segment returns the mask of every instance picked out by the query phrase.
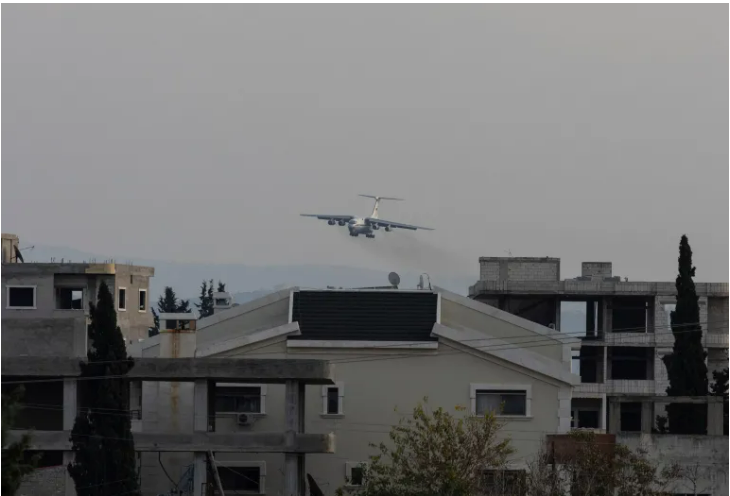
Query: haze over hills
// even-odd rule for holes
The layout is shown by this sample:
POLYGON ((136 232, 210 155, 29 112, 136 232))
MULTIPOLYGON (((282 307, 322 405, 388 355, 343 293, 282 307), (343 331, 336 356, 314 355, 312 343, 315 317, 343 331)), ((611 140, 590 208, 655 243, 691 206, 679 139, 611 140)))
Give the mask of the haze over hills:
MULTIPOLYGON (((262 266, 239 264, 191 263, 115 257, 114 262, 151 266, 155 268, 155 276, 150 282, 151 299, 155 302, 165 286, 171 286, 180 297, 196 301, 202 281, 212 279, 226 283, 227 290, 233 293, 237 303, 243 303, 264 295, 278 288, 294 286, 311 288, 384 286, 388 284, 388 273, 392 270, 398 272, 401 278, 401 288, 415 288, 418 283, 419 273, 406 269, 401 271, 398 267, 390 267, 386 270, 330 265, 274 265, 262 266)), ((91 261, 102 262, 113 257, 95 254, 72 248, 35 244, 33 250, 23 250, 26 262, 50 262, 53 258, 57 263, 61 260, 75 262, 91 261)), ((479 278, 476 269, 473 276, 458 274, 442 276, 431 275, 431 283, 459 294, 466 295, 469 287, 479 278)), ((32 246, 33 242, 23 242, 21 246, 32 246)))

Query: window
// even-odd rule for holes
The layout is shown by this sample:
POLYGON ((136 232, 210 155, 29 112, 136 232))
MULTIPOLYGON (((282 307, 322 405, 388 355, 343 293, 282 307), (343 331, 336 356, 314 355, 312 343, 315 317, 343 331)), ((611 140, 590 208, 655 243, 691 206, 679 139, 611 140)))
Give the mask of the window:
POLYGON ((571 353, 571 372, 576 375, 580 375, 580 350, 572 350, 571 353))
POLYGON ((642 404, 638 402, 631 403, 620 403, 620 432, 641 432, 642 416, 642 404))
POLYGON ((338 382, 334 385, 327 385, 322 387, 323 408, 322 415, 343 415, 344 383, 338 382))
POLYGON ((502 415, 518 415, 522 416, 526 415, 526 393, 522 390, 504 390, 500 391, 486 390, 479 390, 476 394, 476 414, 483 415, 490 411, 495 411, 502 415))
POLYGON ((364 482, 368 464, 367 462, 348 462, 345 464, 346 478, 346 485, 351 486, 362 486, 364 482))
POLYGON ((7 304, 6 308, 11 309, 36 309, 36 286, 7 286, 7 304))
POLYGON ((524 470, 489 470, 485 472, 484 482, 484 486, 486 494, 498 494, 501 496, 522 496, 526 494, 526 474, 524 470))
POLYGON ((165 329, 168 330, 173 330, 177 329, 177 320, 172 320, 169 319, 165 320, 165 329))
POLYGON ((147 290, 145 289, 140 289, 139 292, 139 311, 142 312, 146 312, 147 308, 147 290))
POLYGON ((120 287, 118 291, 118 309, 121 311, 126 311, 126 288, 120 287))
POLYGON ((493 384, 471 384, 471 404, 472 414, 479 415, 483 415, 490 411, 496 411, 498 416, 531 418, 531 385, 493 384))
POLYGON ((261 494, 265 494, 265 474, 266 476, 265 462, 217 462, 222 487, 226 495, 261 494))
POLYGON ((264 386, 256 385, 232 384, 230 385, 218 386, 215 390, 215 409, 216 413, 248 413, 261 414, 265 413, 265 395, 264 386))
POLYGON ((56 308, 63 310, 83 310, 83 296, 84 292, 83 288, 62 288, 56 288, 56 308))

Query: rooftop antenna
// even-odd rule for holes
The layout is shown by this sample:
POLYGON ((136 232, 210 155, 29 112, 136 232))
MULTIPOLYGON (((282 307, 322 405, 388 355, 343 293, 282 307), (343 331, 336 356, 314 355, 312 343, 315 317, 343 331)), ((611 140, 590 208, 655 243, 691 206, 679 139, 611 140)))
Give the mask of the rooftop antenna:
POLYGON ((389 272, 388 279, 391 285, 396 289, 397 289, 400 282, 400 277, 397 273, 393 272, 389 272))

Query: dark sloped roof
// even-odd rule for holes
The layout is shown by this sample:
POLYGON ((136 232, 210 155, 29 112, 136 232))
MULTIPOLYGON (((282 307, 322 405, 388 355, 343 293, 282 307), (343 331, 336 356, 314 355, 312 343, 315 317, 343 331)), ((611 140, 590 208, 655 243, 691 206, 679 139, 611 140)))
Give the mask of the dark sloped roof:
POLYGON ((403 292, 395 291, 300 291, 294 293, 292 320, 298 322, 301 332, 301 336, 293 336, 289 339, 330 340, 401 341, 436 341, 430 335, 437 318, 437 305, 438 295, 431 292, 403 292))

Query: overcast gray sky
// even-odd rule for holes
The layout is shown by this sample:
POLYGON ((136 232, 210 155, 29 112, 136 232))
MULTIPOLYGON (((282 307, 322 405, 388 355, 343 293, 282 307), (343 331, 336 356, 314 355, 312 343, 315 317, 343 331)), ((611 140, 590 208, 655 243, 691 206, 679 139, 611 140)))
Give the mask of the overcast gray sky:
POLYGON ((561 256, 564 276, 578 275, 581 260, 613 260, 615 273, 636 280, 674 278, 679 235, 688 233, 701 280, 728 281, 728 5, 720 5, 78 5, 15 5, 2 7, 2 229, 32 242, 60 245, 122 257, 257 264, 326 263, 393 268, 409 263, 477 272, 478 256, 561 256), (406 197, 406 202, 383 204, 381 217, 435 227, 435 232, 394 233, 371 240, 350 238, 344 229, 297 216, 300 212, 370 214, 371 203, 357 193, 406 197))

